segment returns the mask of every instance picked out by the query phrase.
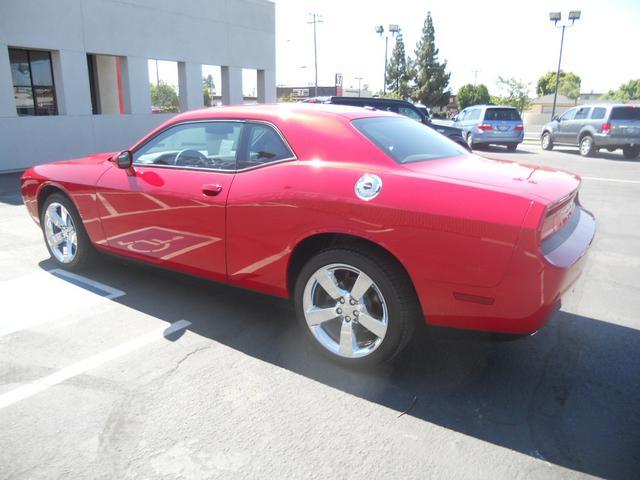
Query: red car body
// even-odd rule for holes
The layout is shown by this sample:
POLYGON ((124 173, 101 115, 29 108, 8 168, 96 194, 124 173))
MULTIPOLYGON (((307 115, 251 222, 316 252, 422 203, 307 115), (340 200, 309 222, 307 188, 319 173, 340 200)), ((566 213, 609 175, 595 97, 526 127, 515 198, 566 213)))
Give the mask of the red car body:
POLYGON ((93 245, 99 250, 282 297, 290 297, 295 255, 305 254, 317 239, 330 235, 356 238, 386 250, 404 267, 416 291, 425 320, 433 325, 522 334, 537 331, 559 305, 560 297, 582 272, 584 259, 595 232, 593 217, 578 202, 579 177, 550 169, 482 158, 471 154, 400 165, 357 130, 351 122, 356 118, 394 115, 357 108, 329 106, 278 106, 274 105, 208 109, 179 114, 131 147, 133 151, 159 132, 179 123, 216 119, 267 121, 279 130, 295 154, 295 158, 244 171, 226 172, 133 165, 128 172, 115 166, 112 152, 33 167, 22 176, 22 193, 29 212, 37 223, 44 196, 59 189, 75 203, 93 245), (354 184, 365 173, 378 175, 384 183, 379 195, 366 203, 354 194, 354 184), (219 189, 217 195, 205 194, 207 188, 219 189))

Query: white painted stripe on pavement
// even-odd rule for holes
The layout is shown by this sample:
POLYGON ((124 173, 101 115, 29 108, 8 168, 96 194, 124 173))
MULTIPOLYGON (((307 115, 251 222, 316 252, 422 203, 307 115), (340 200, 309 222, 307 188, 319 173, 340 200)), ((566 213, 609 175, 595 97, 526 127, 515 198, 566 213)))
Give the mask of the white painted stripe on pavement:
POLYGON ((164 326, 161 328, 143 335, 125 343, 66 367, 50 375, 37 380, 33 382, 0 395, 0 409, 37 394, 49 388, 104 364, 117 359, 160 339, 167 337, 190 326, 191 322, 184 320, 179 320, 168 327, 164 326))
POLYGON ((622 183, 640 184, 640 181, 633 180, 617 179, 607 178, 601 177, 597 177, 581 176, 581 178, 586 180, 603 181, 622 183))
POLYGON ((0 303, 2 307, 2 317, 0 321, 0 337, 49 322, 64 318, 73 313, 92 308, 124 295, 125 292, 76 274, 58 269, 50 271, 42 271, 13 279, 0 282, 0 303))

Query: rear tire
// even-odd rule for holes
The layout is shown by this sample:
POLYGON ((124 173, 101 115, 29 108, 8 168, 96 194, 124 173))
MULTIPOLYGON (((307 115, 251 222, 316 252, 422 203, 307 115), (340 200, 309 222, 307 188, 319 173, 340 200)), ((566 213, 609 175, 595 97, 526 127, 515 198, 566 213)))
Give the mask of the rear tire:
POLYGON ((584 157, 592 157, 596 150, 593 139, 590 135, 584 135, 580 141, 579 148, 580 154, 584 157))
POLYGON ((553 146, 553 141, 550 132, 546 131, 542 133, 541 140, 541 148, 548 151, 552 150, 554 145, 553 146))
POLYGON ((511 143, 506 145, 507 149, 509 152, 513 152, 516 151, 518 144, 516 143, 511 143))
POLYGON ((332 360, 349 367, 365 367, 389 360, 398 354, 411 339, 420 311, 414 289, 405 272, 390 258, 373 249, 344 247, 324 250, 312 257, 302 269, 296 280, 294 291, 294 305, 299 324, 315 347, 332 360))
POLYGON ((470 151, 475 149, 479 146, 473 142, 473 137, 471 132, 467 133, 467 134, 465 139, 467 143, 467 145, 470 151))
POLYGON ((640 152, 640 146, 635 146, 633 147, 629 146, 625 146, 627 147, 623 147, 623 155, 625 159, 635 159, 639 156, 640 152))
POLYGON ((95 257, 96 253, 83 225, 79 214, 73 202, 66 196, 60 193, 53 193, 46 198, 42 207, 40 220, 45 243, 53 261, 60 267, 69 270, 79 270, 89 265, 95 257))

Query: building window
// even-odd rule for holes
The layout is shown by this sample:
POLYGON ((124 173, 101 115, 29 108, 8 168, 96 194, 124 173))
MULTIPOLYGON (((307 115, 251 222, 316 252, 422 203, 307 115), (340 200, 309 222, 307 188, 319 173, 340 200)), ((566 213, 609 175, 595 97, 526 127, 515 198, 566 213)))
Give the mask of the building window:
POLYGON ((52 69, 51 53, 47 51, 32 50, 9 48, 9 53, 13 83, 15 101, 18 115, 22 116, 37 115, 58 115, 52 69))

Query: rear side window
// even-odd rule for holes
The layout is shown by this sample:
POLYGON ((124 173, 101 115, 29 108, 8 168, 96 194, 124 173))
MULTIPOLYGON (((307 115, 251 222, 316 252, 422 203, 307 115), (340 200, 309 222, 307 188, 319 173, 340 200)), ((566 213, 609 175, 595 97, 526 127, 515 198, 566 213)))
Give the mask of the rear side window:
POLYGON ((420 114, 416 111, 410 108, 406 107, 399 107, 398 109, 398 113, 405 116, 420 122, 422 121, 422 118, 420 114))
POLYGON ((425 125, 406 118, 377 117, 352 120, 353 125, 366 137, 397 162, 402 164, 469 154, 465 149, 425 125))
POLYGON ((640 120, 640 107, 613 107, 610 116, 610 120, 640 120))
POLYGON ((592 112, 591 115, 591 119, 602 119, 605 117, 606 109, 602 107, 595 107, 592 112))
POLYGON ((276 131, 271 126, 263 124, 250 124, 248 135, 248 159, 238 159, 238 169, 244 169, 286 159, 294 158, 293 154, 276 131))
POLYGON ((465 117, 465 120, 478 120, 480 117, 480 111, 479 109, 476 109, 469 111, 465 117))
POLYGON ((513 108, 488 108, 485 113, 484 120, 487 121, 521 121, 521 118, 517 110, 513 108))
POLYGON ((574 119, 577 120, 584 119, 588 118, 590 109, 590 107, 582 107, 577 110, 576 114, 574 119))

